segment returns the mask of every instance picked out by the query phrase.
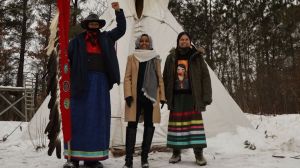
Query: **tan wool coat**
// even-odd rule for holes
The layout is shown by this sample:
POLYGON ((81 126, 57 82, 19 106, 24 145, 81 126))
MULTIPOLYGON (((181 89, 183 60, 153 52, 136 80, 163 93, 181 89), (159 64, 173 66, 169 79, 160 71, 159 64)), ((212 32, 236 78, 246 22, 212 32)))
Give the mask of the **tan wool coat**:
MULTIPOLYGON (((132 55, 128 56, 128 57, 125 75, 124 82, 124 98, 131 96, 133 97, 133 101, 131 105, 131 107, 128 107, 125 102, 125 121, 127 122, 132 121, 136 121, 136 110, 137 90, 137 83, 139 67, 139 62, 134 55, 132 55)), ((155 123, 159 123, 161 118, 159 102, 161 101, 165 101, 164 85, 161 70, 161 61, 160 59, 156 59, 156 69, 158 80, 157 96, 155 105, 154 103, 153 106, 153 122, 155 123)))

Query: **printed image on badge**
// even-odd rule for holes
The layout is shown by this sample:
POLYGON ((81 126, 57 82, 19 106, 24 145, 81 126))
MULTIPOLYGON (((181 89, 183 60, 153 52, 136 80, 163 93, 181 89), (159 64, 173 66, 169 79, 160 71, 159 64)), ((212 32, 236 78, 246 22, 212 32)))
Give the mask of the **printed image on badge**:
POLYGON ((64 105, 65 109, 69 109, 70 105, 70 100, 69 99, 65 99, 64 101, 64 105))
POLYGON ((68 64, 65 64, 64 67, 64 73, 68 73, 69 71, 69 69, 68 64))
POLYGON ((70 85, 68 81, 64 81, 63 86, 63 90, 64 92, 68 92, 70 89, 70 85))

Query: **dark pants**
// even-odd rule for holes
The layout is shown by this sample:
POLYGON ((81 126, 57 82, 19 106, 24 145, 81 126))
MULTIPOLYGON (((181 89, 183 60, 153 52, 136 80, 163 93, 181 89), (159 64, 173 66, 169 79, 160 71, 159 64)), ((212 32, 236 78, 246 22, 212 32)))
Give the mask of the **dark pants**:
POLYGON ((136 135, 138 122, 141 115, 145 116, 144 117, 144 129, 143 138, 142 149, 141 158, 142 164, 148 164, 148 154, 150 151, 153 136, 155 128, 154 129, 153 122, 153 105, 151 101, 144 96, 139 94, 139 96, 137 96, 136 115, 136 121, 134 122, 128 122, 128 125, 126 131, 126 154, 125 161, 126 161, 125 165, 129 167, 133 166, 132 165, 133 156, 136 139, 136 135))
POLYGON ((136 121, 134 122, 128 122, 128 127, 131 128, 137 128, 138 122, 143 110, 144 120, 144 127, 153 127, 153 105, 151 101, 143 95, 142 96, 138 96, 137 100, 136 115, 136 121))

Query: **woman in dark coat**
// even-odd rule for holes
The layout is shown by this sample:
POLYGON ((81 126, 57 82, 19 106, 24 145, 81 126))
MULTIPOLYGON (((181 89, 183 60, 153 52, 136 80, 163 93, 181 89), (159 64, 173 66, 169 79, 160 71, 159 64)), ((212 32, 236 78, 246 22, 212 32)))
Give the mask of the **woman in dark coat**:
POLYGON ((125 119, 128 123, 126 131, 126 155, 125 160, 126 162, 123 168, 132 168, 132 163, 136 137, 138 121, 139 121, 141 117, 144 122, 144 132, 143 137, 141 158, 142 168, 149 168, 148 159, 148 154, 150 149, 155 128, 153 123, 160 123, 160 110, 159 103, 164 104, 165 100, 164 90, 164 86, 161 71, 161 61, 158 54, 152 49, 152 41, 150 36, 146 34, 142 34, 136 41, 136 49, 134 53, 128 57, 124 82, 124 96, 126 101, 125 114, 125 119))
POLYGON ((115 83, 120 84, 120 76, 119 67, 116 54, 114 47, 115 41, 122 37, 124 35, 126 28, 126 20, 122 9, 120 9, 118 3, 112 3, 112 6, 115 10, 117 23, 117 27, 107 32, 100 32, 100 30, 105 24, 105 20, 100 20, 96 14, 90 14, 86 19, 82 21, 81 25, 86 31, 80 34, 72 40, 71 40, 68 53, 69 55, 71 70, 71 122, 72 128, 71 151, 67 151, 67 147, 65 146, 65 156, 67 159, 70 153, 73 166, 78 168, 80 159, 84 161, 84 165, 91 168, 99 168, 103 167, 100 161, 107 159, 109 154, 110 128, 111 113, 110 100, 110 94, 109 92, 115 83))
POLYGON ((211 82, 208 68, 202 56, 203 50, 198 50, 193 46, 191 44, 191 39, 189 33, 183 32, 178 35, 177 42, 177 48, 170 51, 170 53, 166 59, 163 76, 165 87, 165 91, 168 107, 170 112, 167 141, 167 146, 173 149, 173 154, 169 161, 171 163, 176 163, 181 161, 181 149, 193 148, 195 155, 197 164, 201 165, 206 165, 206 161, 203 155, 203 148, 207 147, 202 117, 202 113, 205 109, 207 105, 211 104, 212 100, 212 95, 211 82))

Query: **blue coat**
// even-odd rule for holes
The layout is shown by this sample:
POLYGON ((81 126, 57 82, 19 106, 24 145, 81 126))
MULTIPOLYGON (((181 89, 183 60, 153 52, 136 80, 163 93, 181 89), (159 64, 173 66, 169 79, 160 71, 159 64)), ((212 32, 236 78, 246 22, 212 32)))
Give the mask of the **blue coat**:
MULTIPOLYGON (((106 66, 106 70, 109 84, 109 88, 111 89, 115 83, 120 84, 120 74, 118 61, 116 53, 114 46, 116 41, 124 35, 126 30, 126 20, 122 9, 115 12, 116 15, 117 27, 110 31, 98 32, 98 38, 106 66)), ((70 41, 68 52, 69 59, 71 68, 71 92, 72 96, 80 95, 82 93, 85 86, 85 82, 87 81, 87 61, 88 57, 86 49, 85 39, 86 32, 83 32, 70 41)))

